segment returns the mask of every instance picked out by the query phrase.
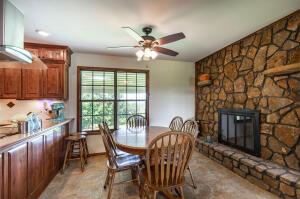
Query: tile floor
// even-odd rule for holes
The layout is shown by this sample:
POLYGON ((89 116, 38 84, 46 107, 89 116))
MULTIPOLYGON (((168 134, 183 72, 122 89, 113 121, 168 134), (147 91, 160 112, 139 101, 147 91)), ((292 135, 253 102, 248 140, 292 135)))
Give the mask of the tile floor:
MULTIPOLYGON (((278 197, 265 191, 254 185, 213 161, 198 152, 194 152, 190 166, 191 166, 198 188, 195 190, 188 186, 185 186, 184 190, 186 199, 267 199, 274 199, 278 197)), ((72 162, 63 175, 58 174, 43 193, 40 199, 105 199, 108 191, 102 190, 106 175, 106 160, 104 156, 98 156, 89 158, 89 163, 84 173, 81 173, 78 162, 72 162)), ((112 199, 138 199, 138 189, 133 184, 129 183, 128 184, 116 185, 113 190, 112 199)), ((129 173, 125 173, 123 174, 118 174, 117 180, 129 178, 129 173)), ((187 181, 190 181, 189 176, 186 176, 187 181)), ((158 198, 165 198, 161 196, 158 198)))

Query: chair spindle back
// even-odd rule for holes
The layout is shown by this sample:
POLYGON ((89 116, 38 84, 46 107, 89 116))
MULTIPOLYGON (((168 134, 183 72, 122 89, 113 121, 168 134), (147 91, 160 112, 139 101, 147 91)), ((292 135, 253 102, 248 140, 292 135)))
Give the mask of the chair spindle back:
POLYGON ((198 126, 196 122, 197 121, 191 120, 186 120, 183 125, 181 129, 182 133, 183 132, 191 133, 194 137, 195 138, 197 137, 198 133, 198 126))
POLYGON ((183 123, 183 119, 179 116, 177 116, 173 118, 169 126, 170 129, 174 131, 180 131, 182 127, 183 123))
POLYGON ((147 125, 147 121, 145 117, 141 115, 133 115, 129 117, 126 122, 126 127, 129 128, 142 127, 146 127, 147 125))
POLYGON ((116 151, 113 149, 113 145, 112 145, 108 134, 103 125, 104 124, 99 124, 99 128, 100 134, 102 138, 104 145, 106 153, 106 155, 111 166, 117 165, 116 164, 115 160, 117 153, 116 155, 116 151))
POLYGON ((150 143, 148 148, 146 152, 146 164, 147 174, 148 180, 151 186, 165 187, 183 183, 184 173, 187 167, 193 151, 194 145, 194 139, 192 135, 188 133, 184 133, 176 131, 171 131, 162 134, 158 136, 150 143))

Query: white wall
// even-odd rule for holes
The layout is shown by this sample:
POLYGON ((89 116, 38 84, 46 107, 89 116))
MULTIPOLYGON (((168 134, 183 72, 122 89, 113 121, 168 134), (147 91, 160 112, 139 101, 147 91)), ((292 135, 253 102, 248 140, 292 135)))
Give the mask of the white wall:
POLYGON ((45 107, 49 109, 51 104, 55 102, 59 102, 60 101, 50 100, 23 100, 7 99, 3 99, 1 100, 0 101, 0 122, 8 120, 17 119, 24 117, 30 112, 40 113, 40 116, 44 119, 50 118, 45 110, 45 107), (15 105, 11 108, 6 105, 10 102, 13 102, 15 105))
MULTIPOLYGON (((150 125, 155 125, 168 126, 170 121, 174 116, 179 115, 185 119, 194 117, 195 108, 194 101, 194 79, 195 74, 193 62, 187 62, 163 60, 156 60, 149 62, 137 62, 135 58, 88 54, 74 53, 71 60, 71 65, 69 73, 69 99, 66 104, 67 116, 76 118, 77 96, 77 66, 111 67, 120 68, 146 69, 150 71, 150 92, 149 107, 150 125)), ((91 152, 102 152, 103 149, 100 136, 89 136, 88 143, 91 152)), ((76 123, 74 122, 73 130, 75 130, 76 123)))

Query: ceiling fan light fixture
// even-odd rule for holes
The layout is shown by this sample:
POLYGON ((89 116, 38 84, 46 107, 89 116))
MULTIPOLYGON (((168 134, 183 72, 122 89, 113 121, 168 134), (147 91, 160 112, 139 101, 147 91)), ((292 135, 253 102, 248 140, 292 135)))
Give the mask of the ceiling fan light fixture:
POLYGON ((150 57, 144 56, 143 55, 143 60, 146 61, 150 61, 150 57))
POLYGON ((145 48, 144 52, 144 56, 147 57, 151 57, 151 49, 149 48, 145 48))
POLYGON ((158 53, 157 52, 152 50, 151 53, 151 58, 154 59, 158 56, 158 53))
POLYGON ((142 50, 140 50, 136 52, 136 56, 141 59, 144 55, 144 51, 142 50))
POLYGON ((145 49, 137 51, 136 54, 137 57, 137 61, 142 61, 140 60, 148 61, 152 59, 155 59, 158 55, 158 53, 149 48, 145 48, 145 49))

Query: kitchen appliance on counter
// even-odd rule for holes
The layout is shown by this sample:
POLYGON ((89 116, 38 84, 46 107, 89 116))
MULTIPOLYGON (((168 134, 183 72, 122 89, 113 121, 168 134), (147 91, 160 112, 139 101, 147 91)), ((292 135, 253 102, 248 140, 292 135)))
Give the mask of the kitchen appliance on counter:
POLYGON ((63 121, 65 119, 64 114, 64 103, 54 103, 51 105, 52 113, 52 120, 57 121, 63 121))

